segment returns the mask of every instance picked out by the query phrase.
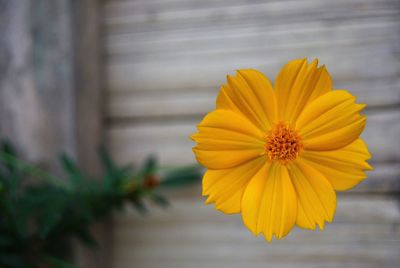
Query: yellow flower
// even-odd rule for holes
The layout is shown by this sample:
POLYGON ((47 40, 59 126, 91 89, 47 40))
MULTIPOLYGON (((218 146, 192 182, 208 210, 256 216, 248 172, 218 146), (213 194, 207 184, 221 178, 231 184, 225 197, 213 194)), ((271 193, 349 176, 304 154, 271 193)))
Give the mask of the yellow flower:
POLYGON ((364 171, 373 169, 366 161, 371 157, 366 145, 359 137, 365 126, 366 116, 359 114, 365 105, 355 103, 355 97, 345 90, 332 90, 332 81, 325 67, 318 67, 318 60, 308 64, 306 59, 292 61, 285 65, 276 79, 274 89, 266 76, 255 70, 238 70, 236 77, 228 76, 226 85, 222 86, 216 102, 216 110, 207 114, 197 127, 199 131, 191 137, 197 144, 193 149, 198 161, 208 169, 203 178, 203 194, 208 196, 206 203, 215 203, 216 209, 228 214, 241 213, 244 224, 256 235, 262 233, 269 242, 273 236, 279 239, 287 235, 294 225, 307 229, 324 228, 325 221, 329 222, 333 220, 336 207, 336 195, 335 190, 342 191, 350 189, 366 178, 364 171))

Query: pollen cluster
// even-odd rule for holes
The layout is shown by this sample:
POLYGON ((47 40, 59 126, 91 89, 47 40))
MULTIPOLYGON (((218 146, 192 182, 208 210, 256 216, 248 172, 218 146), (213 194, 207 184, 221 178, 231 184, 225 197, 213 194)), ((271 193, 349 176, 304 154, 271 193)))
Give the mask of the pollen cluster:
POLYGON ((303 145, 301 141, 301 137, 298 135, 297 131, 292 128, 288 125, 282 122, 278 122, 275 126, 268 134, 266 139, 265 150, 269 158, 274 161, 277 161, 282 164, 286 164, 290 161, 296 159, 299 153, 303 149, 303 145))

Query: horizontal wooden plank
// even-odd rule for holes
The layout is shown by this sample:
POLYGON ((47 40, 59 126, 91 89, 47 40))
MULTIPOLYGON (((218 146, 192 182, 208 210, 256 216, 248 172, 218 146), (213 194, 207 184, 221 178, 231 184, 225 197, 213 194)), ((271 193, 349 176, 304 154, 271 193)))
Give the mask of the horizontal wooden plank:
POLYGON ((228 52, 199 54, 194 56, 167 58, 158 57, 151 59, 151 54, 146 62, 139 62, 107 66, 108 78, 108 90, 122 91, 167 90, 175 89, 180 90, 198 88, 214 88, 224 83, 226 74, 233 74, 237 69, 254 68, 264 72, 272 81, 286 62, 296 58, 306 57, 310 60, 318 56, 321 64, 325 64, 332 76, 334 81, 376 79, 387 77, 397 77, 400 72, 399 59, 395 57, 395 43, 384 44, 376 43, 363 46, 353 46, 317 49, 296 48, 285 50, 283 54, 277 54, 273 51, 269 52, 250 50, 236 53, 228 52), (380 68, 372 68, 377 65, 380 68))
MULTIPOLYGON (((266 249, 260 244, 243 243, 239 240, 230 245, 223 243, 204 243, 199 245, 194 243, 180 244, 177 243, 171 246, 156 243, 152 243, 148 246, 142 244, 135 247, 133 246, 129 247, 125 244, 115 247, 115 251, 119 253, 118 260, 124 257, 133 260, 143 260, 152 261, 156 258, 167 262, 176 259, 197 262, 203 262, 207 263, 211 261, 222 260, 228 258, 232 261, 246 260, 250 262, 259 259, 264 259, 266 261, 270 259, 276 261, 284 259, 294 261, 305 258, 310 260, 317 257, 325 259, 348 260, 356 258, 366 258, 370 260, 399 260, 398 252, 400 251, 399 241, 357 241, 357 236, 353 243, 331 243, 311 245, 304 241, 300 244, 286 244, 279 249, 274 250, 274 244, 266 249), (230 254, 235 251, 237 254, 230 254), (241 254, 236 252, 244 252, 241 254)), ((353 226, 355 230, 358 226, 353 226)), ((170 245, 174 241, 170 241, 170 245)))
POLYGON ((361 136, 365 139, 373 156, 373 161, 382 162, 387 162, 398 163, 399 159, 400 148, 400 144, 398 140, 400 136, 400 124, 395 122, 400 122, 400 109, 390 111, 386 112, 371 113, 368 117, 367 122, 365 130, 361 136))
POLYGON ((114 236, 116 265, 122 265, 130 260, 145 266, 151 264, 155 265, 162 261, 167 266, 186 264, 192 267, 190 263, 218 264, 222 267, 229 267, 236 262, 245 262, 256 267, 263 267, 262 263, 266 261, 273 265, 296 263, 300 263, 305 266, 314 263, 319 260, 338 263, 356 261, 360 265, 365 261, 377 263, 396 262, 400 260, 398 253, 400 246, 400 213, 396 199, 387 196, 343 195, 338 197, 338 206, 334 222, 327 225, 324 232, 300 230, 296 228, 286 239, 268 244, 260 237, 255 238, 243 225, 240 215, 225 215, 204 204, 197 194, 192 198, 172 198, 172 206, 166 211, 152 207, 152 211, 148 216, 143 217, 132 211, 115 218, 115 228, 114 236))
MULTIPOLYGON (((113 91, 109 92, 109 98, 107 104, 107 108, 106 117, 112 120, 124 119, 141 120, 156 118, 200 116, 205 114, 209 111, 215 109, 215 102, 218 91, 218 86, 212 89, 174 90, 133 91, 113 91)), ((338 88, 346 88, 357 97, 357 102, 368 104, 367 109, 376 107, 380 107, 400 105, 400 78, 395 77, 393 78, 369 79, 358 81, 342 81, 336 84, 338 88)))
MULTIPOLYGON (((124 53, 123 50, 113 54, 109 55, 108 60, 111 66, 116 65, 128 65, 132 63, 137 64, 156 61, 162 64, 174 64, 175 61, 188 59, 195 60, 199 64, 204 63, 204 59, 199 57, 207 57, 209 62, 216 59, 222 59, 243 56, 262 55, 260 54, 269 55, 274 54, 275 59, 287 54, 284 53, 290 50, 294 55, 319 55, 327 50, 332 54, 338 54, 346 56, 358 55, 362 52, 366 52, 373 53, 377 51, 387 50, 386 54, 396 52, 397 46, 399 39, 398 35, 383 36, 375 36, 372 32, 369 37, 354 39, 332 39, 324 37, 326 36, 333 36, 332 32, 327 32, 323 35, 317 36, 311 36, 315 39, 300 41, 293 41, 289 38, 281 39, 282 45, 263 45, 268 41, 264 40, 251 42, 242 42, 242 45, 232 45, 229 39, 220 39, 221 46, 211 45, 202 49, 191 49, 190 45, 183 44, 184 48, 180 49, 162 50, 154 51, 148 50, 124 53)), ((243 37, 244 41, 247 38, 243 37)))
POLYGON ((107 32, 115 34, 125 33, 135 31, 165 31, 165 29, 184 29, 224 25, 232 27, 254 23, 263 23, 263 25, 277 25, 281 24, 292 25, 304 21, 320 21, 329 23, 333 20, 350 20, 375 17, 378 16, 388 16, 398 14, 398 2, 394 1, 374 1, 370 0, 362 1, 358 0, 346 1, 316 1, 305 0, 301 1, 267 1, 240 2, 229 4, 224 4, 223 2, 208 4, 207 3, 188 6, 178 4, 165 10, 156 5, 150 6, 146 4, 130 8, 129 5, 116 5, 108 9, 106 5, 105 22, 107 32))
POLYGON ((215 267, 244 268, 242 267, 251 268, 265 268, 267 262, 269 268, 285 268, 289 267, 304 268, 336 268, 340 267, 353 268, 365 268, 388 267, 394 267, 390 265, 394 262, 396 266, 399 261, 390 259, 386 260, 371 260, 371 258, 357 258, 357 260, 352 259, 342 260, 314 260, 304 261, 299 260, 293 261, 286 261, 284 257, 280 260, 265 260, 241 261, 239 260, 229 261, 229 258, 225 258, 224 260, 205 263, 201 262, 187 261, 178 261, 174 260, 169 262, 154 260, 150 262, 142 261, 137 261, 131 259, 115 262, 112 267, 131 267, 132 263, 135 263, 135 267, 146 268, 162 267, 165 268, 205 268, 203 267, 211 268, 215 267))
POLYGON ((384 18, 372 19, 365 22, 359 22, 357 21, 348 23, 344 22, 333 25, 322 24, 318 22, 310 23, 300 23, 293 27, 282 27, 270 26, 265 27, 227 28, 229 29, 215 27, 210 31, 205 31, 202 29, 193 29, 192 31, 184 32, 180 31, 176 32, 164 31, 160 33, 135 33, 116 36, 108 35, 106 39, 106 51, 113 61, 113 56, 170 53, 181 54, 184 52, 208 51, 237 50, 250 47, 254 49, 266 48, 270 49, 282 47, 287 47, 288 44, 293 43, 300 47, 307 45, 312 46, 320 46, 324 47, 350 44, 355 45, 364 43, 369 41, 380 40, 383 42, 388 42, 398 36, 393 34, 398 27, 398 20, 394 17, 384 18))
MULTIPOLYGON (((213 205, 204 205, 206 198, 201 196, 201 185, 199 184, 189 188, 175 189, 166 192, 166 196, 171 201, 171 206, 166 209, 162 209, 150 203, 146 203, 151 212, 144 216, 139 213, 130 206, 126 206, 124 213, 115 218, 115 223, 121 227, 117 232, 123 237, 126 232, 131 232, 139 236, 141 232, 129 227, 132 224, 145 228, 153 229, 157 228, 172 227, 171 232, 179 232, 179 228, 172 228, 178 218, 185 227, 181 228, 191 229, 191 225, 200 229, 202 225, 213 224, 219 225, 219 229, 224 226, 228 228, 242 228, 243 224, 239 215, 226 215, 215 210, 213 205), (195 210, 198 213, 190 213, 195 210)), ((346 192, 338 194, 338 206, 334 222, 326 227, 336 226, 341 229, 342 224, 368 224, 372 228, 380 224, 400 224, 400 211, 398 208, 398 201, 395 196, 376 194, 359 194, 346 192)), ((232 238, 240 239, 244 236, 248 237, 248 231, 246 230, 242 233, 235 234, 232 238)), ((310 232, 302 230, 298 235, 311 236, 315 232, 310 232)), ((169 239, 174 234, 165 232, 162 236, 169 239)), ((193 233, 191 238, 202 236, 201 233, 193 233)), ((147 239, 157 239, 156 235, 147 239)), ((224 236, 224 230, 220 230, 222 236, 224 236)), ((176 237, 176 239, 186 239, 183 237, 176 237)), ((207 225, 205 229, 210 229, 207 225)), ((392 230, 398 232, 400 230, 392 230)))
POLYGON ((109 99, 107 103, 107 110, 106 115, 110 120, 124 118, 139 119, 137 118, 182 116, 196 116, 201 115, 215 108, 216 90, 212 91, 207 89, 202 91, 198 90, 186 91, 166 91, 168 90, 158 91, 118 92, 112 91, 109 94, 109 99))
POLYGON ((367 173, 369 177, 350 191, 352 192, 358 193, 363 192, 367 192, 384 193, 395 192, 400 193, 400 166, 398 162, 393 163, 381 163, 373 165, 374 169, 373 171, 367 173))
MULTIPOLYGON (((130 227, 123 225, 117 224, 118 228, 114 235, 120 248, 128 248, 133 240, 137 243, 145 247, 151 247, 155 242, 160 247, 166 247, 171 243, 184 245, 191 245, 196 244, 197 247, 206 247, 211 244, 214 245, 233 244, 244 243, 240 246, 246 246, 249 250, 260 247, 259 240, 263 240, 263 238, 255 238, 246 227, 241 224, 239 219, 237 224, 214 222, 210 218, 208 223, 202 223, 202 227, 192 222, 189 226, 177 219, 173 224, 168 224, 156 226, 149 222, 148 226, 137 225, 133 220, 128 223, 130 227)), ((349 224, 332 223, 325 227, 328 233, 317 231, 315 235, 309 231, 301 230, 297 228, 290 234, 291 240, 290 244, 294 247, 300 246, 307 240, 316 246, 333 245, 340 243, 345 243, 352 246, 356 244, 363 243, 372 244, 378 240, 388 245, 400 243, 400 232, 393 230, 393 225, 398 226, 399 224, 388 224, 384 223, 376 224, 365 223, 349 224)), ((275 252, 287 247, 288 243, 282 243, 279 247, 275 247, 275 252)), ((306 252, 299 252, 296 254, 303 254, 306 252)))
POLYGON ((245 11, 248 9, 259 9, 260 7, 268 7, 268 12, 286 12, 293 9, 321 9, 325 8, 350 9, 359 9, 363 10, 374 9, 388 9, 392 7, 396 7, 398 2, 394 0, 338 0, 334 2, 325 0, 286 0, 274 1, 254 0, 250 1, 236 0, 229 0, 229 6, 225 0, 205 0, 201 1, 193 0, 115 0, 104 3, 104 14, 106 19, 124 16, 132 17, 138 15, 143 17, 143 14, 166 13, 173 11, 186 12, 191 12, 195 9, 218 10, 230 8, 235 9, 241 9, 245 11), (243 7, 247 5, 247 9, 243 7))

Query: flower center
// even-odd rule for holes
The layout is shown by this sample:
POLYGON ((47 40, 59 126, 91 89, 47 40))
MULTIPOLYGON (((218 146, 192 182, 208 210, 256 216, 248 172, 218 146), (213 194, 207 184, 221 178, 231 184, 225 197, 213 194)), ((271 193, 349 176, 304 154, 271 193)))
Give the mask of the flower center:
POLYGON ((290 161, 296 159, 298 155, 303 148, 303 145, 300 137, 296 130, 295 130, 288 125, 282 122, 278 122, 274 127, 268 134, 266 140, 265 146, 265 150, 267 154, 271 160, 280 162, 282 164, 286 164, 290 161))

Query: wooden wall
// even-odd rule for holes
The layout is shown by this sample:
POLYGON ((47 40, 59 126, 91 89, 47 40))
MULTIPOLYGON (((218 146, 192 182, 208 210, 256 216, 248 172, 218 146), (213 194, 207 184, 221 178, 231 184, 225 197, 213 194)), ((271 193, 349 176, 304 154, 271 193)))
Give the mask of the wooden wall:
POLYGON ((72 32, 69 26, 71 22, 67 1, 63 0, 51 1, 42 0, 33 5, 28 1, 17 1, 1 0, 0 5, 0 132, 1 137, 9 139, 17 146, 19 151, 26 159, 57 169, 55 159, 60 151, 64 151, 72 155, 76 155, 75 132, 76 128, 74 110, 73 53, 72 32), (51 25, 47 21, 52 21, 51 25))
POLYGON ((368 125, 363 135, 373 155, 372 163, 375 168, 368 179, 350 193, 340 196, 336 220, 323 233, 302 231, 296 231, 285 240, 268 245, 260 238, 255 239, 243 226, 239 216, 226 216, 204 205, 199 188, 171 193, 172 208, 165 212, 157 210, 146 218, 130 213, 116 218, 113 263, 115 268, 138 267, 285 267, 395 267, 400 264, 400 215, 396 201, 389 193, 398 192, 400 188, 400 3, 396 0, 288 0, 278 1, 202 0, 109 0, 104 3, 104 56, 106 60, 107 88, 106 118, 108 139, 115 157, 121 162, 141 162, 148 153, 156 153, 164 165, 193 163, 192 144, 188 137, 204 114, 213 109, 219 86, 225 82, 225 77, 241 68, 257 68, 273 80, 280 68, 289 60, 302 57, 319 58, 321 64, 326 64, 333 78, 335 87, 348 89, 367 105, 368 125))
MULTIPOLYGON (((103 136, 102 95, 102 84, 99 30, 99 0, 17 0, 0 0, 0 138, 10 140, 17 148, 21 156, 27 160, 50 169, 58 174, 62 173, 58 158, 61 152, 67 153, 78 161, 82 168, 89 174, 97 173, 99 168, 96 150, 103 136)), ((100 250, 93 252, 80 247, 77 242, 76 259, 77 265, 87 268, 94 267, 98 268, 107 267, 107 255, 100 250)), ((101 231, 104 225, 99 224, 92 229, 101 244, 103 250, 107 250, 106 232, 101 231)))

